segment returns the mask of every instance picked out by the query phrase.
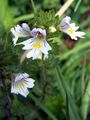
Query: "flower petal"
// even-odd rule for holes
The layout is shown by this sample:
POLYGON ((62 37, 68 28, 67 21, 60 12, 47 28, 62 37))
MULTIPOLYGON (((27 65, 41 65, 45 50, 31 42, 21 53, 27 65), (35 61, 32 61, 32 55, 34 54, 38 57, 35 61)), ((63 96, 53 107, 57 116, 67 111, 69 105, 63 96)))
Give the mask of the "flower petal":
POLYGON ((14 81, 12 81, 11 86, 11 93, 15 93, 18 94, 18 92, 16 88, 15 87, 14 81))
POLYGON ((30 76, 26 73, 21 74, 26 78, 28 78, 30 76))
POLYGON ((75 31, 79 29, 79 26, 75 26, 75 23, 71 23, 70 26, 74 31, 75 29, 75 31))
POLYGON ((27 53, 26 57, 29 58, 33 57, 35 52, 35 49, 32 49, 31 51, 27 53))
POLYGON ((28 97, 26 96, 30 93, 29 92, 27 88, 22 88, 21 86, 18 90, 18 93, 25 97, 28 97))
POLYGON ((42 59, 42 54, 39 49, 34 49, 34 48, 29 52, 28 53, 26 56, 27 58, 31 58, 31 56, 33 60, 38 59, 42 59))
POLYGON ((14 46, 18 45, 16 44, 18 39, 17 35, 14 39, 13 37, 13 42, 14 46))
POLYGON ((60 30, 62 31, 68 29, 68 26, 69 28, 71 18, 68 16, 67 16, 61 21, 60 26, 60 30))
POLYGON ((46 40, 45 39, 44 44, 48 51, 53 49, 50 47, 52 46, 50 46, 46 40))
POLYGON ((84 38, 85 33, 83 32, 78 31, 76 32, 75 33, 76 38, 77 37, 84 38))
POLYGON ((48 41, 44 41, 43 45, 41 49, 41 50, 44 54, 48 54, 48 51, 52 49, 48 43, 46 42, 48 41))
POLYGON ((28 89, 29 88, 33 88, 34 86, 34 82, 36 81, 31 78, 27 78, 29 79, 26 79, 25 83, 28 89))
POLYGON ((44 54, 44 60, 47 59, 48 59, 48 54, 44 54))
POLYGON ((22 26, 23 30, 26 31, 27 35, 29 34, 30 35, 31 30, 30 29, 28 25, 29 24, 23 23, 22 26))
POLYGON ((37 28, 33 28, 33 31, 32 29, 31 34, 33 37, 37 35, 37 28))

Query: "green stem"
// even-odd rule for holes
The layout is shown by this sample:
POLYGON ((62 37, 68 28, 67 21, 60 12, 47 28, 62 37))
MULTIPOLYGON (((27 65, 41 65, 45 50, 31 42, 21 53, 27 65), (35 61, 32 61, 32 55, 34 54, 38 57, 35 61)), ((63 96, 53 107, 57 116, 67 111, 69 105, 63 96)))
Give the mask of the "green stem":
POLYGON ((74 12, 76 12, 82 0, 80 0, 76 3, 78 4, 75 6, 74 12))
POLYGON ((29 14, 25 15, 18 17, 15 19, 15 23, 19 23, 17 22, 27 20, 34 18, 34 14, 29 14))
POLYGON ((44 60, 42 60, 42 71, 41 75, 42 73, 43 85, 43 93, 45 96, 46 93, 47 81, 48 80, 47 77, 45 65, 44 60))

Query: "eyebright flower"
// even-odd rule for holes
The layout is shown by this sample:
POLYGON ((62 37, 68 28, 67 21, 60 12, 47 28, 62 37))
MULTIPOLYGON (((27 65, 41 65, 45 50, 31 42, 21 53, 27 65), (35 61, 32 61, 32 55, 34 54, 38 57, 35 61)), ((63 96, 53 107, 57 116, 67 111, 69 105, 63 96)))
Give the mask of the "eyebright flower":
POLYGON ((29 27, 26 23, 23 23, 20 27, 20 25, 15 26, 15 28, 11 28, 11 31, 14 36, 13 41, 14 45, 16 45, 16 43, 18 39, 18 38, 30 36, 30 33, 31 31, 29 27))
POLYGON ((30 76, 26 73, 17 73, 19 74, 15 74, 12 79, 11 84, 11 93, 20 94, 25 97, 29 94, 29 92, 27 88, 33 88, 34 86, 34 82, 36 81, 31 78, 28 77, 30 76))
POLYGON ((78 36, 80 38, 84 38, 83 35, 84 37, 85 33, 80 31, 76 31, 79 29, 79 26, 75 26, 75 23, 70 23, 71 18, 68 16, 67 16, 61 21, 60 26, 60 30, 65 33, 69 35, 71 38, 72 39, 77 40, 78 36))
POLYGON ((25 46, 21 49, 23 49, 27 51, 28 49, 28 53, 26 55, 27 58, 32 58, 33 60, 36 59, 42 59, 42 58, 44 54, 44 59, 47 58, 48 58, 48 51, 52 49, 51 48, 49 44, 47 43, 46 38, 46 31, 44 29, 38 28, 34 28, 31 32, 31 36, 34 37, 20 43, 18 43, 18 45, 22 44, 25 46))

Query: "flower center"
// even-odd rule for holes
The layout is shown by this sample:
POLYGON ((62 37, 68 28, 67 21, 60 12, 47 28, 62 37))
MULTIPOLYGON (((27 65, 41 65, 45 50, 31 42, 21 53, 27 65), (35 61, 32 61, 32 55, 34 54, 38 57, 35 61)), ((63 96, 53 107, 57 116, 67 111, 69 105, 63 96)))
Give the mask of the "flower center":
POLYGON ((44 39, 44 36, 42 34, 38 34, 37 37, 37 39, 42 40, 44 39))
POLYGON ((15 84, 17 89, 23 88, 21 89, 25 88, 25 85, 23 81, 20 81, 15 84))
POLYGON ((71 28, 69 28, 68 31, 70 34, 74 34, 75 31, 71 28))
POLYGON ((37 42, 33 44, 33 47, 39 49, 43 46, 39 43, 41 42, 37 42))

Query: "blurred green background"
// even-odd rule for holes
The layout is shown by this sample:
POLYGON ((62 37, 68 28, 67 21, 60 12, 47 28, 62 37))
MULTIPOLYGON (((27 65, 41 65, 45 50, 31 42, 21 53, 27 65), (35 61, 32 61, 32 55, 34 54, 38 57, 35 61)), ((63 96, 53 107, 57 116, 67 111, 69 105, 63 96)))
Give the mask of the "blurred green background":
POLYGON ((74 0, 74 1, 64 14, 64 15, 60 17, 55 17, 55 13, 62 7, 66 0, 0 0, 0 120, 90 120, 90 0, 74 0), (32 61, 31 59, 27 59, 20 65, 20 58, 23 52, 21 49, 21 46, 14 47, 12 41, 12 36, 10 32, 11 27, 13 27, 17 24, 21 24, 21 23, 25 22, 29 24, 30 28, 37 27, 45 28, 47 31, 47 40, 52 47, 52 51, 50 52, 48 60, 42 61, 44 60, 36 60, 32 61), (19 95, 15 95, 10 93, 11 85, 11 80, 12 74, 21 72, 27 72, 32 78, 36 80, 35 87, 31 90, 29 95, 25 98, 19 95), (63 17, 67 15, 71 17, 73 22, 80 26, 80 30, 85 32, 86 34, 84 39, 80 39, 77 41, 72 40, 66 35, 58 30, 58 26, 63 17), (55 33, 50 33, 49 27, 53 25, 57 30, 55 33))

